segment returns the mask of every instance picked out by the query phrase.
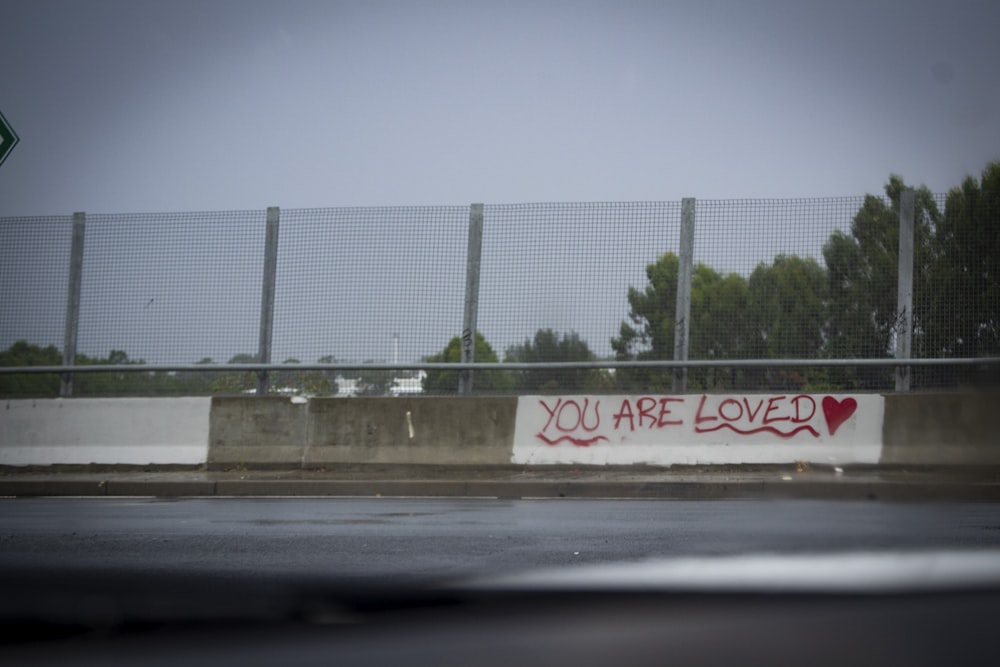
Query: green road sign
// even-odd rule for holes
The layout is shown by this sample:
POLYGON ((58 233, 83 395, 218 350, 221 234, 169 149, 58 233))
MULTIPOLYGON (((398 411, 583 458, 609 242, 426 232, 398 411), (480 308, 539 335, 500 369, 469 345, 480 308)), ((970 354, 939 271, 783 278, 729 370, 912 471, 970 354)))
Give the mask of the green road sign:
POLYGON ((19 141, 19 138, 2 114, 0 112, 0 165, 2 165, 6 158, 19 141))

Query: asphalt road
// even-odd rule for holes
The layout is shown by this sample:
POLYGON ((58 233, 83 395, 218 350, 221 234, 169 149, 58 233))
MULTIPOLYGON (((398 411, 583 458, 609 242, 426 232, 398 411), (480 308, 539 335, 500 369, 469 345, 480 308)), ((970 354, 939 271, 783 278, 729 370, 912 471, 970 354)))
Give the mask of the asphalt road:
POLYGON ((897 504, 868 501, 677 501, 422 499, 217 499, 37 498, 0 500, 0 568, 115 572, 227 574, 265 578, 286 576, 327 577, 384 583, 433 580, 511 573, 540 568, 682 556, 830 552, 865 550, 976 549, 1000 547, 1000 503, 897 504))
POLYGON ((82 498, 0 499, 0 663, 43 665, 288 665, 544 665, 775 664, 779 665, 994 664, 994 622, 1000 605, 1000 574, 996 565, 1000 536, 1000 503, 900 503, 869 501, 773 501, 521 500, 397 498, 194 499, 82 498), (649 570, 641 571, 641 591, 604 595, 586 588, 562 595, 519 573, 547 568, 540 581, 551 585, 553 572, 573 576, 590 569, 568 567, 663 559, 689 581, 684 565, 741 560, 739 580, 763 567, 783 583, 804 565, 808 581, 865 578, 873 565, 885 575, 906 568, 919 582, 945 562, 921 560, 923 550, 947 550, 951 576, 978 569, 990 575, 968 587, 925 595, 907 588, 907 594, 776 595, 771 582, 759 594, 649 595, 649 570), (514 574, 520 593, 483 583, 514 574), (747 554, 781 554, 785 557, 738 557, 747 554))

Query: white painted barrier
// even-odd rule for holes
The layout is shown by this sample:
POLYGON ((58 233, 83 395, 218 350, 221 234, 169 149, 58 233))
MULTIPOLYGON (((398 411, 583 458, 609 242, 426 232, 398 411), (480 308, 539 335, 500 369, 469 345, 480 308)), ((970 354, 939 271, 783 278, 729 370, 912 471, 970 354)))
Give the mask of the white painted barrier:
POLYGON ((815 462, 819 463, 878 463, 881 454, 884 401, 881 395, 805 394, 771 395, 753 394, 706 394, 669 396, 521 396, 518 401, 512 460, 516 464, 648 464, 653 465, 815 462))
POLYGON ((207 462, 211 398, 140 398, 7 400, 0 404, 0 465, 19 466, 65 464, 176 464, 199 465, 207 462))

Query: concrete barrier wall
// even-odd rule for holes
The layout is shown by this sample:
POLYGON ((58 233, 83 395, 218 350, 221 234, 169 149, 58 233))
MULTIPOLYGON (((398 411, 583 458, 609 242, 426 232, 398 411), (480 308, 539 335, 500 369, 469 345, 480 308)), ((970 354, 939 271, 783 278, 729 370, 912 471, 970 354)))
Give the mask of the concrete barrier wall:
POLYGON ((201 465, 207 461, 210 398, 119 398, 100 399, 7 400, 0 405, 0 465, 17 466, 67 464, 170 464, 201 465))
POLYGON ((738 395, 329 398, 245 397, 130 399, 9 400, 0 405, 0 465, 109 464, 206 464, 210 467, 331 468, 344 464, 525 465, 566 464, 605 465, 649 464, 653 465, 809 462, 833 464, 867 463, 973 465, 1000 465, 1000 393, 985 394, 829 395, 738 395))
POLYGON ((297 465, 319 467, 350 463, 477 464, 510 464, 517 404, 516 397, 471 397, 458 399, 445 397, 351 398, 321 398, 295 403, 286 398, 213 398, 208 462, 210 467, 297 465))
POLYGON ((890 395, 886 397, 881 462, 891 464, 1000 465, 1000 391, 971 393, 890 395))
POLYGON ((239 466, 274 467, 300 467, 303 457, 307 430, 308 402, 292 402, 286 397, 213 397, 211 401, 211 414, 208 436, 208 466, 221 468, 239 466))

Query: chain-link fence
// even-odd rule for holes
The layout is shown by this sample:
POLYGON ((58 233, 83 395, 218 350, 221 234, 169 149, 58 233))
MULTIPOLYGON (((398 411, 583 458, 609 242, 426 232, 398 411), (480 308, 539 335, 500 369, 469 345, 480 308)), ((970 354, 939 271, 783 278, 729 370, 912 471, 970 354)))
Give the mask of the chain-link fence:
MULTIPOLYGON (((495 371, 476 367, 472 389, 478 392, 677 391, 674 372, 648 362, 681 359, 710 362, 687 369, 685 391, 831 389, 884 391, 899 387, 894 367, 851 364, 855 359, 893 359, 906 332, 914 358, 992 358, 1000 354, 1000 275, 996 197, 958 190, 947 197, 915 192, 912 308, 901 315, 899 297, 900 191, 888 196, 798 200, 698 200, 693 205, 693 257, 681 253, 682 202, 651 202, 488 205, 481 207, 482 258, 472 263, 466 253, 473 217, 468 206, 272 210, 275 217, 274 272, 268 273, 268 211, 0 218, 0 366, 7 368, 114 365, 117 372, 73 373, 72 395, 187 394, 270 391, 318 394, 453 393, 459 388, 456 362, 473 361, 502 363, 495 371), (476 337, 468 335, 466 303, 477 283, 476 337), (236 370, 228 364, 284 364, 281 368, 236 370), (720 360, 779 360, 771 364, 721 364, 720 360), (79 296, 73 294, 74 257, 78 267, 79 296), (689 294, 684 289, 687 262, 691 265, 689 294), (816 360, 792 367, 780 360, 816 360), (74 224, 83 242, 73 245, 74 224), (686 294, 688 311, 677 307, 686 294)), ((966 386, 984 381, 981 364, 914 366, 906 382, 914 389, 966 386)), ((60 393, 59 374, 0 373, 0 396, 48 396, 60 393)))

